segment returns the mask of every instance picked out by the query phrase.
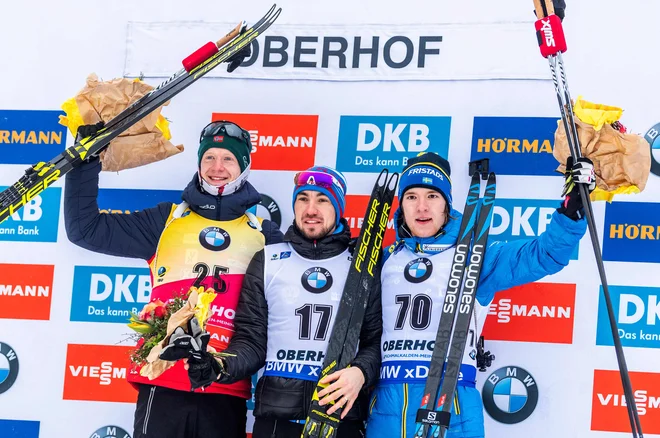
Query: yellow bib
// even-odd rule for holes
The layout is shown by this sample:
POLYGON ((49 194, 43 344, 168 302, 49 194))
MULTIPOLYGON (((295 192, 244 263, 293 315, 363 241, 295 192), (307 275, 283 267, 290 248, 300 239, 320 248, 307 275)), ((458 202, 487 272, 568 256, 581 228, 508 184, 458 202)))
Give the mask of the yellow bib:
POLYGON ((187 208, 180 213, 186 205, 173 206, 165 228, 160 238, 156 253, 150 264, 153 285, 151 299, 160 299, 164 302, 177 294, 184 296, 192 286, 212 287, 218 294, 211 307, 213 314, 208 323, 208 329, 212 335, 211 344, 218 350, 225 349, 234 331, 233 322, 244 275, 253 255, 265 246, 265 237, 255 226, 261 227, 261 219, 252 216, 256 225, 245 215, 231 221, 216 221, 205 218, 187 208))

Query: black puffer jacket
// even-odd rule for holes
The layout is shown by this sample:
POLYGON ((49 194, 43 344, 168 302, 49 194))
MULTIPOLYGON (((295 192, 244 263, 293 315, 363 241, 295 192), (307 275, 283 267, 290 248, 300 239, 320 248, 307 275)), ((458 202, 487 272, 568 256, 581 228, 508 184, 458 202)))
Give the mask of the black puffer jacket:
MULTIPOLYGON (((221 382, 229 383, 252 375, 265 365, 268 334, 268 306, 264 292, 264 250, 256 253, 248 268, 244 281, 235 318, 235 331, 230 344, 225 352, 236 356, 224 359, 228 376, 223 377, 221 382)), ((264 376, 259 380, 256 391, 255 417, 274 419, 301 420, 306 419, 309 406, 316 382, 298 379, 270 376, 264 376)), ((382 325, 380 286, 370 292, 369 301, 362 327, 358 353, 351 365, 361 369, 365 377, 365 385, 358 399, 345 419, 350 420, 365 420, 368 412, 368 399, 367 388, 375 384, 377 380, 381 361, 380 344, 382 325)), ((351 240, 348 224, 343 220, 344 232, 328 236, 315 242, 305 239, 295 225, 291 226, 285 235, 284 240, 289 242, 295 251, 303 257, 312 260, 320 260, 334 257, 346 250, 351 240)))

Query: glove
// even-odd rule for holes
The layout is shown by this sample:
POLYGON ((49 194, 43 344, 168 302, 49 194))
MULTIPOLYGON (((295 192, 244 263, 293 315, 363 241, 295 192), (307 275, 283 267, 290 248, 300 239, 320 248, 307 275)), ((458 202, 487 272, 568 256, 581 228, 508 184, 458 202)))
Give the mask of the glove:
POLYGON ((578 185, 581 184, 585 186, 590 194, 596 187, 596 180, 594 168, 592 161, 585 157, 578 158, 577 162, 573 163, 573 158, 569 157, 566 164, 565 181, 564 187, 562 195, 564 199, 558 211, 560 213, 576 221, 583 217, 583 201, 581 198, 578 185))
POLYGON ((104 127, 104 123, 105 122, 101 121, 97 123, 92 125, 82 125, 78 127, 77 133, 75 141, 76 143, 80 141, 85 138, 95 135, 104 127))
POLYGON ((476 359, 477 363, 477 367, 479 371, 483 372, 487 371, 487 368, 491 366, 493 361, 496 357, 489 351, 485 351, 484 344, 484 337, 481 335, 477 344, 477 355, 476 359))
POLYGON ((175 361, 182 359, 187 358, 189 367, 188 374, 191 384, 191 390, 193 391, 199 388, 204 388, 215 382, 222 373, 223 369, 218 361, 207 351, 207 347, 210 340, 210 333, 202 331, 197 318, 193 317, 187 323, 187 332, 181 327, 177 327, 171 336, 168 344, 159 355, 160 360, 175 361))
POLYGON ((553 4, 555 13, 560 19, 562 22, 565 16, 565 11, 566 5, 565 0, 553 0, 553 4))
MULTIPOLYGON (((225 62, 229 63, 227 70, 228 74, 232 72, 242 64, 245 59, 250 57, 252 53, 251 48, 251 42, 226 60, 225 62)), ((245 33, 247 26, 243 26, 241 30, 239 35, 245 33)))

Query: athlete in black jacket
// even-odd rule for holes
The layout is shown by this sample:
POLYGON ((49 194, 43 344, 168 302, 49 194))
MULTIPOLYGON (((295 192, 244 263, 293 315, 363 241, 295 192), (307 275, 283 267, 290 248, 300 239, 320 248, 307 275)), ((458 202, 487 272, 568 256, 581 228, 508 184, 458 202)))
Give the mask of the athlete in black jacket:
MULTIPOLYGON (((256 253, 248 268, 243 285, 235 318, 235 333, 226 352, 235 356, 223 358, 224 372, 220 382, 231 382, 252 375, 265 365, 265 372, 257 384, 253 438, 289 437, 300 436, 332 329, 350 264, 350 228, 343 217, 346 185, 343 175, 333 169, 317 166, 296 175, 296 186, 293 199, 295 220, 285 235, 285 242, 268 246, 256 253)), ((338 431, 339 438, 362 437, 368 406, 367 389, 377 381, 380 362, 381 315, 380 288, 371 291, 361 333, 358 353, 351 366, 330 376, 328 380, 335 382, 322 395, 321 403, 336 402, 329 410, 343 407, 343 420, 338 431)))

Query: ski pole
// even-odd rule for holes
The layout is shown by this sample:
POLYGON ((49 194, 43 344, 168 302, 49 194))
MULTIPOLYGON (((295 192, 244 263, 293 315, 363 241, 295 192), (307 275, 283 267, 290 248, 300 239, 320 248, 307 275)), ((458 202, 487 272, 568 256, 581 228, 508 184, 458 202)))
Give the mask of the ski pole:
MULTIPOLYGON (((537 16, 536 28, 542 55, 548 59, 554 85, 560 109, 562 123, 566 132, 569 149, 574 160, 582 157, 576 123, 574 119, 572 101, 564 68, 562 54, 567 49, 560 18, 554 14, 554 8, 551 0, 534 0, 537 16), (557 70, 559 70, 559 80, 557 70)), ((608 285, 591 202, 587 188, 578 183, 579 193, 583 202, 586 218, 605 300, 619 369, 621 377, 632 434, 634 438, 643 438, 640 419, 634 399, 632 387, 623 349, 621 343, 608 285)))

